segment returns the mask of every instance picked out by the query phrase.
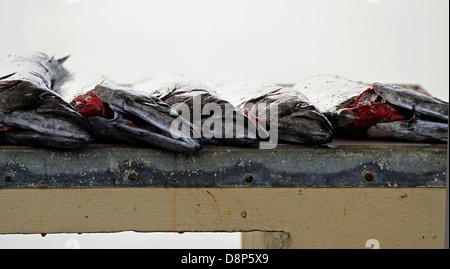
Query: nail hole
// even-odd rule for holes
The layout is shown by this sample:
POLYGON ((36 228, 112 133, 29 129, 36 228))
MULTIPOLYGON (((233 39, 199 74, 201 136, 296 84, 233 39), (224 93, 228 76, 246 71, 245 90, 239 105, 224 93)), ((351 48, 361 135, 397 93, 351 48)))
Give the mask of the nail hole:
POLYGON ((247 217, 247 213, 245 209, 241 212, 241 217, 245 219, 247 217))
POLYGON ((127 178, 132 182, 135 182, 137 180, 138 176, 136 172, 134 171, 130 171, 128 174, 127 178))
POLYGON ((14 178, 14 174, 8 173, 7 173, 4 178, 6 182, 11 182, 14 178))
POLYGON ((369 183, 372 183, 374 180, 374 176, 372 172, 366 172, 364 176, 364 180, 369 183))
POLYGON ((250 183, 253 181, 253 176, 250 174, 246 174, 244 177, 245 182, 250 183))

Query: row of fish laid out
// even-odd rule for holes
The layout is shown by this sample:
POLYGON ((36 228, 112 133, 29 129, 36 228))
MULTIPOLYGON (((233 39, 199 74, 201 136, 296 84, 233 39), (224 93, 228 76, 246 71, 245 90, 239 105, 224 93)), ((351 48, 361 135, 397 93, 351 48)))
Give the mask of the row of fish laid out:
POLYGON ((39 52, 25 55, 10 55, 0 63, 0 144, 7 144, 59 148, 78 148, 93 143, 115 143, 154 147, 175 152, 187 152, 199 150, 206 144, 237 146, 258 146, 271 149, 279 143, 314 145, 325 144, 340 136, 344 137, 390 139, 419 142, 447 143, 448 134, 448 102, 395 86, 376 83, 372 85, 351 81, 335 76, 321 75, 308 78, 297 83, 293 88, 247 80, 214 81, 206 84, 179 74, 162 73, 149 75, 144 79, 125 87, 102 75, 89 73, 70 73, 62 66, 67 57, 58 59, 39 52))

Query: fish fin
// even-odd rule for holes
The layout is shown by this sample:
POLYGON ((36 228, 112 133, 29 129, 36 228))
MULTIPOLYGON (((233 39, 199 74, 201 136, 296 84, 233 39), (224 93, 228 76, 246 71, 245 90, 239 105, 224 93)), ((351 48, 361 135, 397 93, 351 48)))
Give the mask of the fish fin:
POLYGON ((7 75, 6 75, 2 77, 0 77, 0 80, 2 80, 10 77, 16 74, 17 73, 12 73, 7 75))
POLYGON ((69 55, 66 56, 59 59, 57 59, 57 62, 60 64, 62 64, 71 56, 69 55))

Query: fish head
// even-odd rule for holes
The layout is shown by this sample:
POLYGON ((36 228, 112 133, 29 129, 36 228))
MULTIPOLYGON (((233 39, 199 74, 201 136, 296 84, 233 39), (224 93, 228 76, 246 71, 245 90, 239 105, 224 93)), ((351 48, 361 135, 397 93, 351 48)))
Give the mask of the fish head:
POLYGON ((378 94, 383 97, 385 101, 391 104, 406 110, 433 118, 433 121, 441 121, 448 122, 449 104, 448 102, 439 99, 435 97, 430 96, 408 89, 392 85, 379 83, 377 82, 373 84, 373 90, 378 94))
POLYGON ((169 105, 150 95, 112 84, 105 83, 94 86, 96 87, 87 93, 76 97, 72 103, 77 110, 87 119, 92 126, 96 138, 100 140, 117 140, 134 144, 147 144, 173 151, 193 151, 201 148, 199 142, 189 133, 194 131, 192 124, 180 117, 169 105), (179 130, 172 128, 172 123, 178 116, 178 120, 183 121, 188 128, 173 136, 174 132, 179 132, 179 130))
POLYGON ((291 143, 308 144, 323 144, 331 142, 334 138, 333 131, 333 127, 325 115, 321 112, 304 97, 299 94, 291 95, 285 92, 282 94, 276 95, 274 94, 265 99, 268 105, 267 107, 276 106, 278 111, 277 118, 278 116, 278 136, 280 140, 291 143))
POLYGON ((55 147, 71 147, 71 145, 77 147, 81 144, 87 144, 91 140, 90 136, 91 128, 87 121, 69 104, 53 91, 39 87, 32 83, 25 81, 17 81, 13 80, 0 82, 0 122, 4 125, 13 127, 14 132, 25 131, 21 137, 26 140, 34 140, 28 136, 30 135, 41 142, 41 136, 45 136, 49 141, 47 146, 51 146, 52 140, 55 140, 55 147))
POLYGON ((332 125, 324 115, 315 109, 306 109, 304 110, 295 112, 285 116, 280 116, 278 121, 279 135, 279 139, 285 141, 303 144, 325 144, 331 142, 334 138, 332 125))

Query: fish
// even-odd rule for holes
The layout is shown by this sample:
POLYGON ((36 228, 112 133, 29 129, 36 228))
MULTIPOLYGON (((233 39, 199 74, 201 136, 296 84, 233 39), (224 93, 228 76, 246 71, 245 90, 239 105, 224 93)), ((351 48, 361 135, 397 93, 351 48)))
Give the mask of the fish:
POLYGON ((212 83, 218 93, 241 109, 248 111, 252 115, 256 115, 254 118, 263 125, 271 125, 270 112, 273 108, 277 108, 277 135, 279 140, 284 143, 293 144, 316 145, 324 144, 332 142, 334 138, 332 125, 322 112, 301 93, 280 85, 254 80, 237 78, 239 79, 222 80, 212 83), (264 107, 263 111, 257 111, 260 106, 264 107))
POLYGON ((427 116, 442 120, 448 122, 449 103, 439 99, 435 97, 431 97, 411 90, 396 86, 392 85, 375 82, 373 85, 373 89, 378 95, 382 96, 385 100, 391 104, 408 110, 413 111, 418 114, 427 116))
POLYGON ((370 127, 367 131, 367 137, 383 139, 392 139, 417 142, 427 142, 446 143, 448 135, 448 124, 422 120, 415 120, 410 122, 404 121, 383 122, 370 127))
POLYGON ((50 148, 76 148, 88 146, 92 141, 90 125, 73 107, 54 91, 69 72, 62 66, 68 56, 58 59, 49 56, 42 52, 32 52, 21 54, 10 54, 0 62, 0 144, 20 145, 50 148))
POLYGON ((66 98, 92 126, 94 140, 101 143, 122 143, 134 145, 154 147, 169 151, 182 153, 200 150, 202 146, 199 140, 191 137, 191 132, 194 132, 192 125, 181 117, 167 104, 151 95, 135 91, 131 88, 119 85, 112 80, 103 75, 95 73, 78 72, 72 73, 60 89, 60 94, 66 98), (187 127, 181 129, 172 127, 172 124, 176 119, 187 127))
POLYGON ((448 139, 448 102, 399 86, 377 82, 370 84, 359 81, 354 81, 334 75, 317 75, 305 79, 295 84, 294 89, 307 95, 329 119, 333 124, 336 136, 358 138, 369 138, 418 142, 425 142, 446 143, 448 139))
POLYGON ((171 106, 177 111, 181 111, 180 115, 184 117, 195 126, 203 144, 238 146, 253 146, 260 142, 260 135, 259 130, 255 123, 242 111, 216 93, 214 89, 199 81, 182 74, 176 73, 156 73, 145 76, 146 77, 133 83, 132 87, 137 90, 149 93, 165 102, 171 106))
POLYGON ((118 83, 109 77, 101 73, 89 71, 71 71, 68 75, 64 77, 59 87, 55 90, 66 102, 71 103, 75 97, 85 94, 90 91, 94 89, 96 85, 104 83, 120 85, 118 83))

